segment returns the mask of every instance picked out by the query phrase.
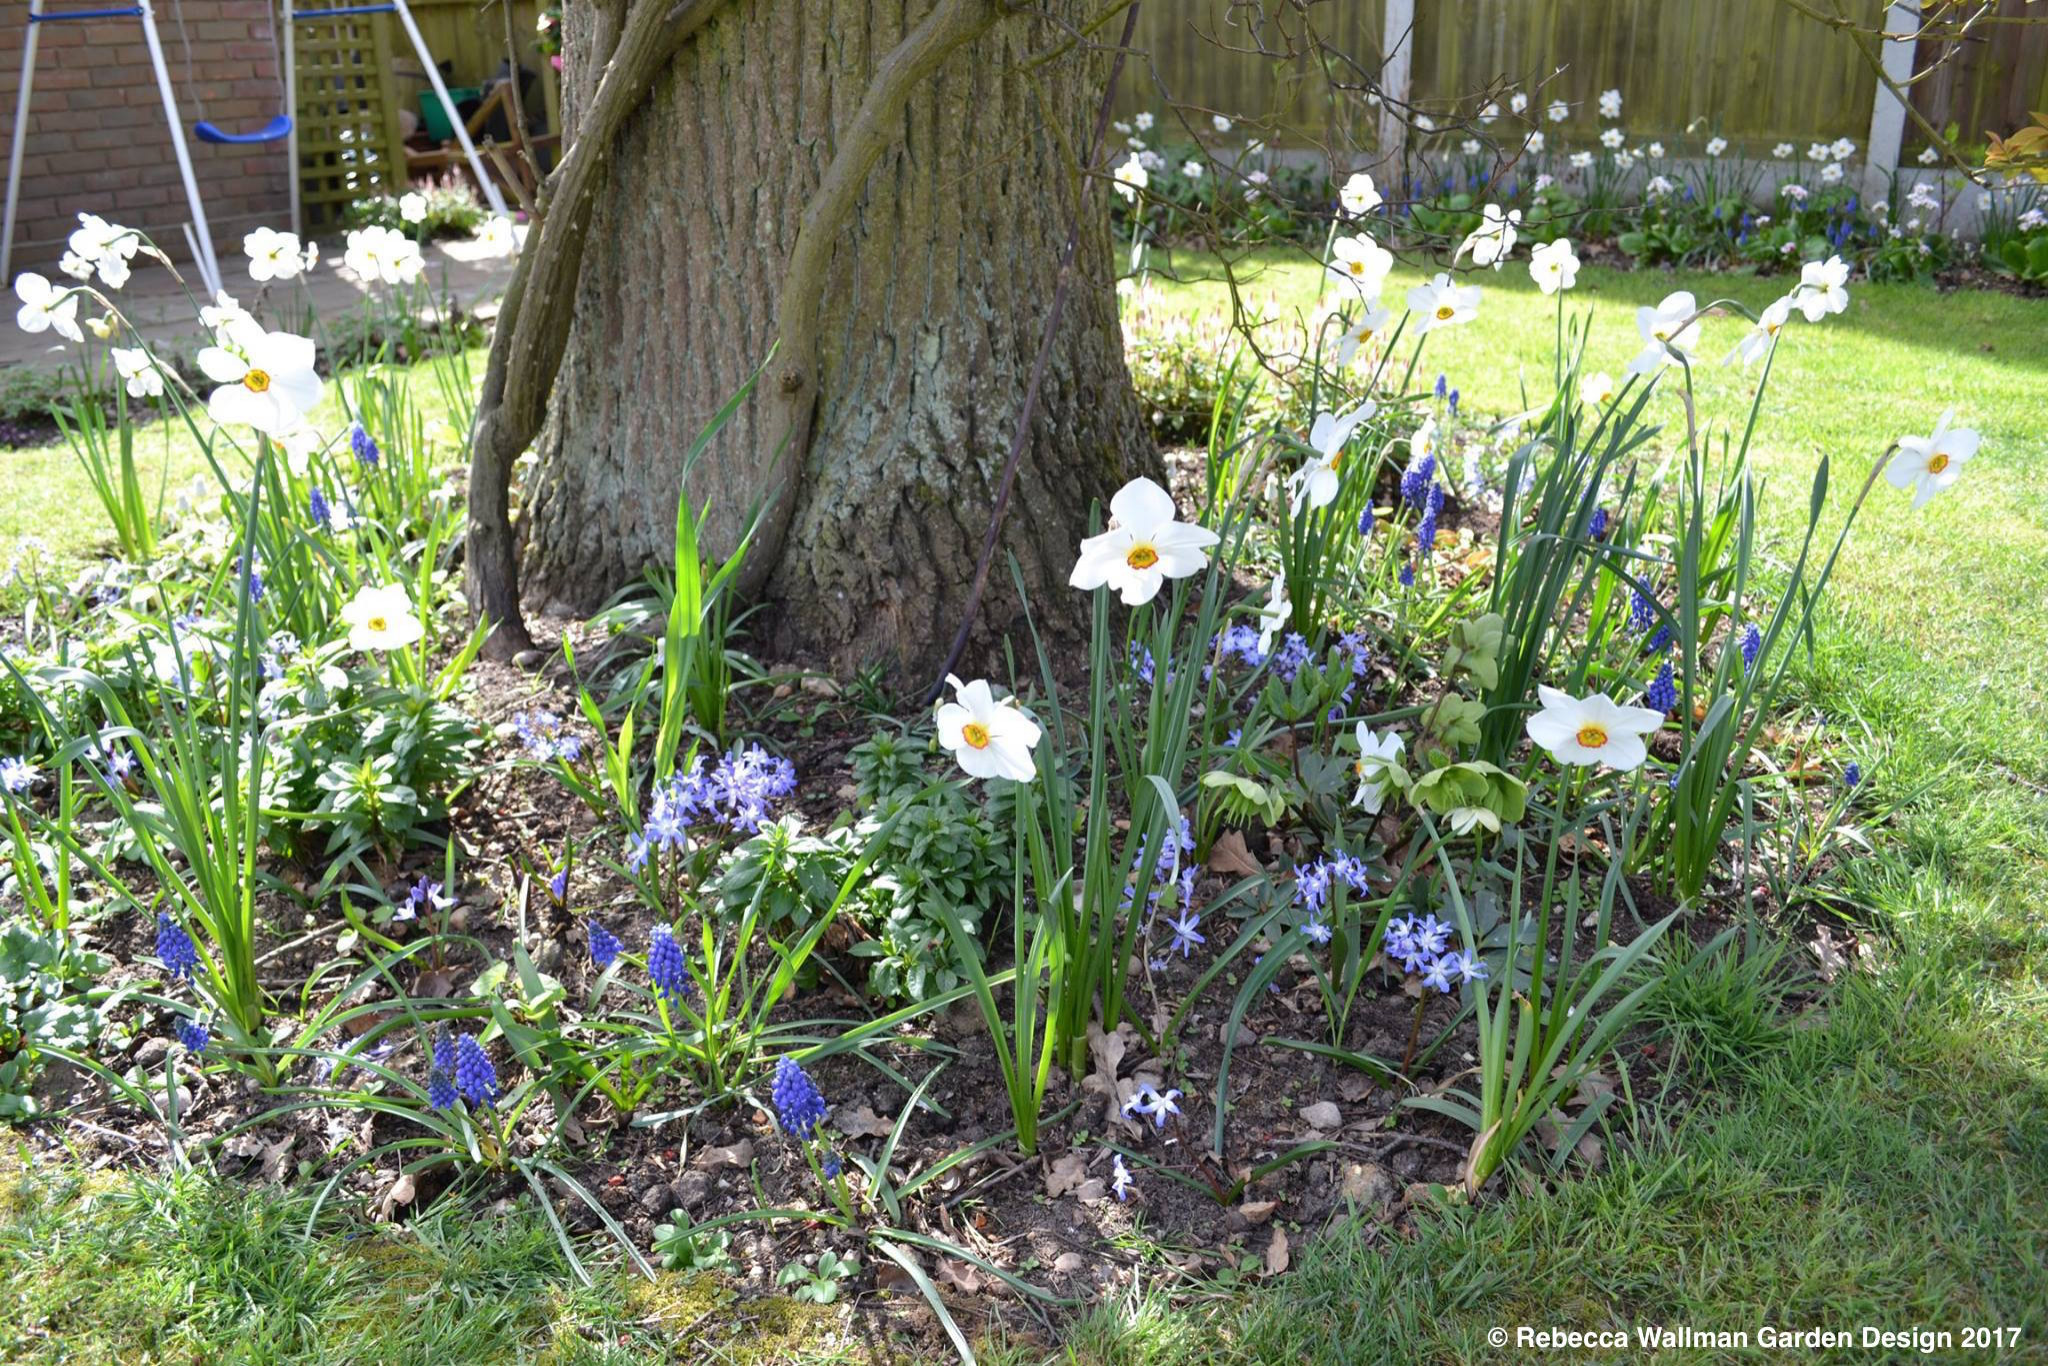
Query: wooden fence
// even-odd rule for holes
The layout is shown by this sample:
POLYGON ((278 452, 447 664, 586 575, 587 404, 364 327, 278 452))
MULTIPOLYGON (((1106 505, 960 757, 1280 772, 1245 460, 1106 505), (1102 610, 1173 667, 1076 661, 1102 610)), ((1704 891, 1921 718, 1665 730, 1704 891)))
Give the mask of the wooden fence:
MULTIPOLYGON (((1559 98, 1572 110, 1562 126, 1539 120, 1548 137, 1583 146, 1599 129, 1597 96, 1612 87, 1624 93, 1624 126, 1632 138, 1694 146, 1717 134, 1755 150, 1782 141, 1863 140, 1870 126, 1877 81, 1848 39, 1777 0, 1414 0, 1412 97, 1423 109, 1473 109, 1472 95, 1502 77, 1530 93, 1537 109, 1559 98)), ((1373 119, 1356 94, 1331 89, 1347 83, 1345 62, 1320 70, 1262 54, 1243 7, 1224 0, 1167 0, 1148 6, 1139 23, 1139 48, 1123 110, 1162 109, 1167 101, 1239 117, 1276 121, 1301 142, 1318 141, 1341 119, 1362 135, 1373 119)), ((1966 141, 2023 124, 2027 110, 2048 107, 2048 25, 1984 25, 1984 38, 1915 91, 1915 107, 1939 127, 1955 121, 1966 141)), ((1274 2, 1266 7, 1274 22, 1312 23, 1326 46, 1356 64, 1347 80, 1356 91, 1359 72, 1378 74, 1383 57, 1383 0, 1321 0, 1302 9, 1274 2)), ((2041 0, 2001 0, 2004 17, 2041 16, 2041 0)), ((1876 0, 1859 0, 1866 19, 1876 23, 1885 7, 1876 0)), ((1907 148, 1924 145, 1909 126, 1907 148)), ((1934 59, 1931 42, 1918 61, 1934 59)))

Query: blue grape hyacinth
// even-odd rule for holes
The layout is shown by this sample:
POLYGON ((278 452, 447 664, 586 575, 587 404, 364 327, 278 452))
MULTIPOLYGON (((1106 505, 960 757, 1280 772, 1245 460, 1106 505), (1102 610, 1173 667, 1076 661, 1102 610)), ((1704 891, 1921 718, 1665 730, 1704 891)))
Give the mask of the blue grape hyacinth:
POLYGON ((1651 709, 1668 714, 1678 705, 1678 697, 1673 664, 1667 660, 1663 664, 1658 673, 1644 694, 1644 704, 1651 709))
POLYGON ((358 422, 352 426, 350 434, 351 447, 355 456, 364 467, 373 469, 377 467, 381 459, 381 453, 377 444, 362 424, 358 422))
POLYGON ((1843 780, 1845 787, 1852 790, 1859 786, 1863 776, 1861 768, 1857 762, 1851 761, 1845 767, 1843 773, 1843 780))
POLYGON ((621 941, 593 918, 586 923, 590 955, 594 964, 601 970, 608 968, 617 959, 623 948, 621 941))
POLYGON ((680 946, 667 926, 657 925, 653 932, 647 961, 649 974, 656 992, 667 998, 672 1005, 689 1000, 694 995, 695 986, 680 946))
POLYGON ((310 490, 308 506, 310 519, 323 530, 330 529, 332 521, 332 509, 321 488, 315 487, 310 490))
POLYGON ((461 1095, 473 1105, 486 1106, 494 1105, 500 1094, 500 1085, 494 1066, 474 1035, 464 1034, 456 1039, 454 1076, 461 1095))
POLYGON ((452 1109, 459 1098, 455 1082, 447 1072, 436 1069, 431 1072, 428 1085, 428 1096, 430 1107, 436 1110, 452 1109))
POLYGON ((1747 626, 1742 638, 1740 647, 1743 660, 1745 673, 1753 670, 1761 649, 1761 635, 1756 625, 1752 623, 1747 626))
POLYGON ((802 1139, 813 1138, 826 1117, 827 1108, 822 1094, 802 1066, 786 1054, 778 1060, 771 1089, 771 1097, 779 1124, 789 1135, 802 1139))
POLYGON ((203 1053, 210 1042, 210 1029, 204 1021, 192 1016, 187 1016, 178 1020, 175 1030, 178 1041, 188 1053, 195 1055, 203 1053))
POLYGON ((191 978, 198 963, 196 948, 189 934, 168 914, 160 912, 157 917, 158 929, 156 940, 157 957, 174 976, 191 978))

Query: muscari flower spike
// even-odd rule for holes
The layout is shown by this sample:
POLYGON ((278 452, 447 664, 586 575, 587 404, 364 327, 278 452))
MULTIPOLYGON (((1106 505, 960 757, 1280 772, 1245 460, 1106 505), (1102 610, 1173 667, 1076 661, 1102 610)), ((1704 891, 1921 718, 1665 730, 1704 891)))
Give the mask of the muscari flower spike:
POLYGON ((826 1117, 827 1107, 820 1091, 804 1069, 793 1057, 786 1055, 778 1059, 771 1089, 771 1098, 779 1124, 787 1134, 800 1139, 811 1139, 826 1117))
POLYGON ((428 1088, 428 1096, 430 1107, 436 1110, 452 1109, 459 1098, 455 1082, 448 1073, 437 1068, 430 1073, 428 1088))
POLYGON ((487 1106, 494 1105, 500 1094, 500 1086, 494 1066, 474 1035, 464 1034, 456 1039, 454 1077, 462 1096, 474 1105, 487 1106))
POLYGON ((1753 669, 1761 649, 1761 635, 1756 625, 1752 623, 1747 626, 1742 639, 1740 647, 1746 673, 1753 669))
POLYGON ((617 959, 623 948, 621 941, 593 918, 586 924, 590 956, 594 964, 601 970, 608 968, 617 959))
POLYGON ((1845 787, 1852 790, 1859 786, 1863 777, 1861 767, 1857 762, 1851 761, 1845 767, 1843 773, 1843 779, 1845 787))
POLYGON ((350 436, 351 447, 357 460, 367 468, 377 468, 381 458, 381 453, 376 443, 362 424, 358 422, 352 426, 350 436))
POLYGON ((653 930, 648 957, 648 971, 655 990, 675 1005, 688 1000, 694 995, 695 985, 680 947, 668 926, 657 925, 653 930))
POLYGON ((202 1054, 210 1041, 210 1029, 204 1021, 192 1016, 179 1018, 175 1028, 177 1039, 187 1052, 194 1055, 202 1054))
POLYGON ((312 521, 324 530, 330 528, 332 517, 331 507, 322 490, 316 487, 309 492, 309 515, 312 521))
POLYGON ((1673 664, 1667 659, 1644 694, 1644 704, 1652 709, 1668 714, 1677 706, 1678 698, 1673 664))
POLYGON ((157 958, 176 976, 191 978, 198 962, 196 948, 189 934, 167 913, 159 912, 156 945, 157 958))

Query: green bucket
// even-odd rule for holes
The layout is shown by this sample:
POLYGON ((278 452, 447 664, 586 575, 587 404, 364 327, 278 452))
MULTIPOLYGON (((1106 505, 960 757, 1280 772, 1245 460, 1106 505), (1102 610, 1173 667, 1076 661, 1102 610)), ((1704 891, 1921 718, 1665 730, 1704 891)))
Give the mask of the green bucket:
MULTIPOLYGON (((447 142, 455 137, 455 129, 449 120, 447 111, 431 88, 419 92, 419 105, 423 128, 434 142, 447 142)), ((464 102, 479 99, 482 93, 480 88, 450 88, 448 92, 451 103, 458 107, 464 102)))

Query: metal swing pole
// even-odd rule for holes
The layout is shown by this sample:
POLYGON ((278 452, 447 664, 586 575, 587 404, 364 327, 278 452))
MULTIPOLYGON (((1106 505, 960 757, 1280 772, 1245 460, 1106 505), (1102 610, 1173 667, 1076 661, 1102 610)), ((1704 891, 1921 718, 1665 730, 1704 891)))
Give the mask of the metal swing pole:
POLYGON ((284 114, 292 121, 287 135, 289 187, 293 236, 303 239, 301 193, 301 171, 299 153, 299 121, 296 103, 295 44, 295 21, 292 0, 282 0, 282 56, 285 98, 284 114))
POLYGON ((222 292, 221 279, 203 203, 190 157, 181 120, 151 8, 152 0, 138 0, 147 45, 192 218, 193 240, 201 276, 210 300, 222 292))
MULTIPOLYGON (((434 91, 450 122, 455 135, 480 186, 496 215, 510 218, 510 212, 494 181, 488 173, 469 135, 465 122, 458 113, 436 63, 404 0, 394 0, 395 10, 426 72, 434 91)), ((515 67, 510 78, 516 81, 519 76, 515 67)))
POLYGON ((9 272, 16 219, 20 178, 30 111, 32 83, 38 45, 43 0, 29 0, 22 64, 8 166, 4 218, 4 227, 0 227, 0 287, 13 278, 9 272))

